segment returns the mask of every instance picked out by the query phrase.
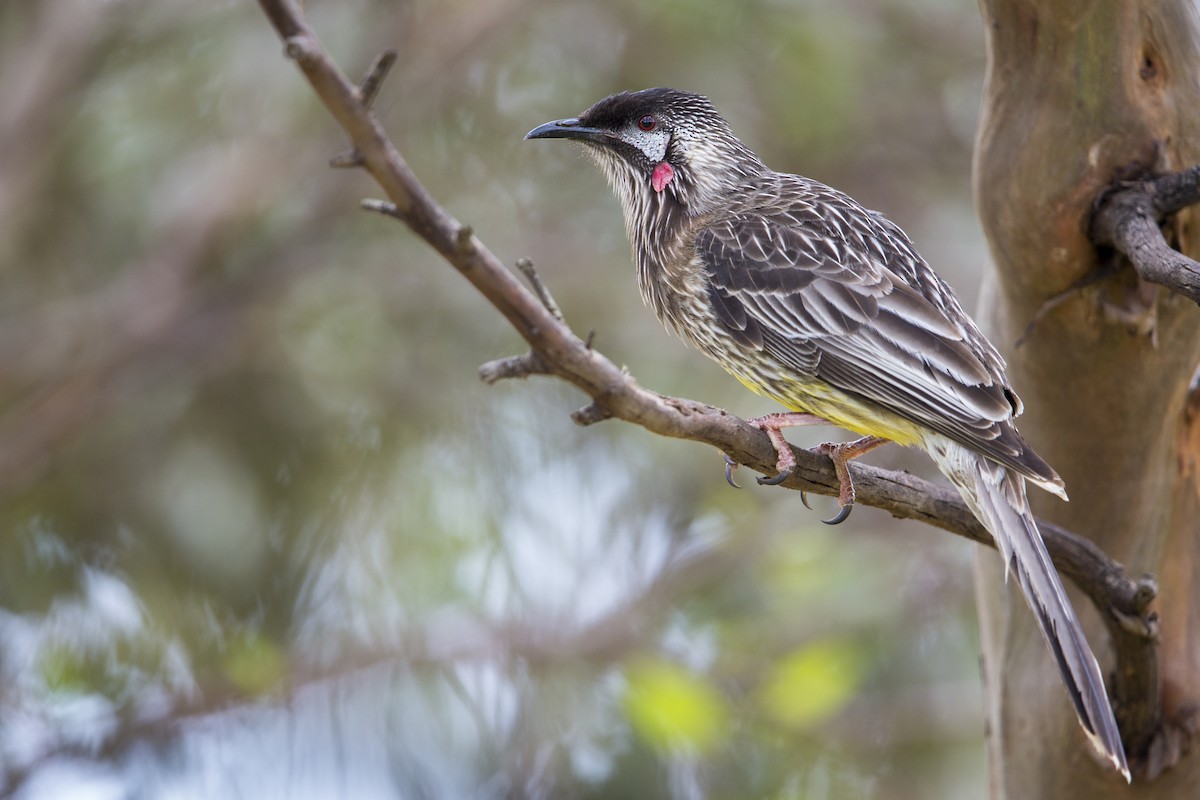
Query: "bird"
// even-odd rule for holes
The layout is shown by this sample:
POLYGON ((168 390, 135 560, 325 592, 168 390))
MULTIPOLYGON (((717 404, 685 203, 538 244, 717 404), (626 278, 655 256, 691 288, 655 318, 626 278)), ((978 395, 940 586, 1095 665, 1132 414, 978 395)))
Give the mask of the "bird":
POLYGON ((797 425, 829 424, 860 435, 855 441, 820 445, 836 466, 842 519, 855 500, 847 461, 888 442, 921 448, 929 455, 992 536, 1004 561, 1006 581, 1013 571, 1055 660, 1085 736, 1102 758, 1129 781, 1128 763, 1100 669, 1044 544, 1027 499, 1027 482, 1067 499, 1063 481, 1020 435, 1013 421, 1024 408, 1007 377, 1005 361, 899 226, 842 192, 806 177, 773 171, 741 141, 707 96, 669 88, 654 88, 606 96, 576 117, 549 121, 530 130, 525 139, 566 139, 578 143, 604 174, 621 204, 642 298, 668 329, 707 355, 751 390, 789 409, 749 420, 768 435, 777 452, 776 475, 759 483, 782 483, 796 462, 782 430, 797 425))

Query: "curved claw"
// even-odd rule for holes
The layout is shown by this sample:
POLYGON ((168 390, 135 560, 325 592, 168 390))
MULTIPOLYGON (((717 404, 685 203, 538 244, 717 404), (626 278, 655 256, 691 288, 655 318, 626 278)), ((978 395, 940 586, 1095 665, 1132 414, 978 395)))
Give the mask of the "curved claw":
POLYGON ((823 523, 829 525, 837 525, 845 521, 850 514, 853 508, 853 504, 847 504, 841 508, 838 514, 834 518, 826 520, 822 520, 823 523))
POLYGON ((805 508, 809 510, 813 510, 807 499, 807 494, 804 490, 800 490, 801 501, 805 508))
POLYGON ((733 480, 733 470, 739 465, 727 454, 723 454, 725 462, 725 477, 729 485, 736 489, 742 488, 733 480))
POLYGON ((759 475, 756 479, 759 485, 770 486, 776 486, 781 484, 791 477, 793 471, 790 467, 777 473, 774 477, 768 478, 759 475))

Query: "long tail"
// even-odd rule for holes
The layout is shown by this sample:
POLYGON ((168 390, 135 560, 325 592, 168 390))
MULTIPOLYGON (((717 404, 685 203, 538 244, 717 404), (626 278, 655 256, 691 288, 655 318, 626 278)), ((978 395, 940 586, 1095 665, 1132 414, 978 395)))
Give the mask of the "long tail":
POLYGON ((1038 621, 1043 636, 1055 658, 1080 722, 1093 745, 1129 782, 1130 774, 1118 729, 1098 665, 1046 549, 1027 502, 1024 477, 956 443, 942 439, 927 448, 939 467, 956 486, 974 513, 991 533, 1006 563, 1005 577, 1013 568, 1026 598, 1038 621))

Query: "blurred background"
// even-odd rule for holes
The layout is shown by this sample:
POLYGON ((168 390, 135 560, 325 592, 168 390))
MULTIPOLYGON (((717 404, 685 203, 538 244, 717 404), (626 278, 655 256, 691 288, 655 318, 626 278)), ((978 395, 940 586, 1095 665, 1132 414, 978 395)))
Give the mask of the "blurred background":
MULTIPOLYGON (((379 797, 420 798, 983 798, 983 734, 969 544, 863 507, 838 529, 821 525, 833 501, 755 486, 726 487, 720 454, 614 421, 577 429, 567 416, 587 398, 547 378, 482 385, 478 365, 525 350, 520 340, 466 282, 395 221, 359 210, 359 199, 380 195, 365 174, 326 167, 347 142, 294 67, 254 2, 8 0, 0 11, 0 797, 28 798, 379 797)), ((573 115, 612 91, 667 85, 706 93, 768 165, 830 182, 897 220, 972 308, 986 256, 969 197, 970 156, 984 63, 982 26, 975 4, 937 0, 554 2, 543 0, 308 0, 309 19, 347 73, 358 77, 384 47, 401 54, 376 106, 393 139, 434 194, 506 261, 531 257, 574 328, 648 387, 756 416, 775 409, 664 332, 639 300, 618 206, 599 174, 571 146, 521 140, 536 123, 573 115)), ((888 447, 867 460, 930 475, 929 463, 888 447)), ((820 429, 789 434, 802 445, 839 435, 820 429)))

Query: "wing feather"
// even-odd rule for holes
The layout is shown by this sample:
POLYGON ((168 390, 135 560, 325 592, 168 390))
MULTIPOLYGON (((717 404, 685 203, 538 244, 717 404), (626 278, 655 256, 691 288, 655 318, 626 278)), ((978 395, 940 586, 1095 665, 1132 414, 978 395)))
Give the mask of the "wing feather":
POLYGON ((951 290, 934 275, 900 230, 878 214, 846 206, 854 202, 843 195, 819 203, 765 204, 728 215, 703 227, 695 238, 696 256, 708 272, 711 302, 721 323, 743 342, 749 340, 764 355, 929 428, 1036 479, 1046 480, 1057 477, 1020 437, 1010 421, 1019 405, 1003 374, 1003 360, 962 311, 951 290))

